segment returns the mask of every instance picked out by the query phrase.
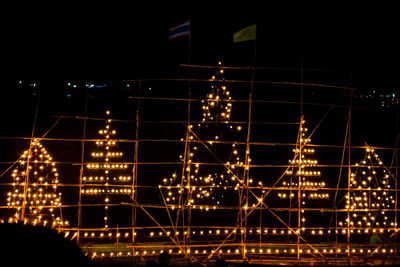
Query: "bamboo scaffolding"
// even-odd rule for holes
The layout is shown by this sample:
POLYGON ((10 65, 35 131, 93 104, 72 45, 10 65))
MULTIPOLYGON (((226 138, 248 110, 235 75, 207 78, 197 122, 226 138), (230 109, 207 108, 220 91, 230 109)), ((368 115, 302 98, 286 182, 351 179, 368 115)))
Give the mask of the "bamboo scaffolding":
MULTIPOLYGON (((351 87, 303 82, 303 72, 305 68, 291 70, 296 71, 301 70, 301 82, 254 81, 254 71, 261 69, 253 67, 236 68, 253 71, 251 81, 237 80, 226 80, 227 83, 249 84, 251 88, 248 100, 231 100, 248 104, 248 121, 230 121, 229 123, 247 126, 246 141, 203 140, 190 126, 201 121, 191 121, 191 103, 200 99, 191 99, 190 84, 194 82, 211 82, 211 79, 148 79, 128 80, 124 82, 139 82, 139 88, 143 82, 158 81, 188 82, 188 98, 129 97, 138 101, 135 120, 113 120, 119 122, 136 123, 135 139, 119 139, 118 142, 134 144, 134 160, 125 164, 132 166, 132 185, 111 185, 116 188, 130 188, 132 201, 128 203, 82 203, 81 192, 87 187, 99 187, 104 186, 93 181, 83 181, 83 168, 89 164, 84 162, 85 144, 99 139, 86 139, 86 121, 91 120, 105 120, 87 116, 87 94, 84 116, 55 116, 56 122, 40 139, 45 141, 68 142, 78 142, 81 146, 81 162, 56 162, 54 163, 80 167, 79 176, 79 183, 61 183, 57 186, 74 189, 79 188, 77 203, 60 205, 62 209, 78 209, 78 222, 76 227, 57 228, 59 231, 70 234, 76 232, 76 241, 89 251, 98 248, 110 248, 110 246, 95 246, 85 243, 85 233, 91 241, 99 237, 91 233, 108 232, 118 233, 129 230, 129 238, 109 238, 110 245, 116 245, 118 255, 122 246, 130 248, 131 255, 144 255, 143 251, 151 248, 158 253, 163 250, 171 249, 174 256, 181 256, 185 260, 215 260, 220 254, 234 262, 245 261, 255 263, 274 263, 285 260, 293 264, 310 263, 330 264, 335 263, 366 263, 372 257, 379 259, 385 254, 382 249, 395 249, 388 257, 397 262, 398 243, 374 246, 367 244, 351 242, 350 236, 367 231, 381 231, 380 227, 353 227, 339 228, 337 224, 337 214, 350 216, 350 212, 365 211, 365 209, 338 208, 338 200, 339 194, 361 191, 377 192, 381 189, 350 189, 350 170, 358 165, 351 164, 351 150, 370 148, 385 151, 394 151, 391 167, 385 169, 395 183, 395 188, 384 190, 396 193, 395 208, 385 208, 367 209, 372 212, 384 211, 395 212, 395 226, 384 228, 396 238, 398 232, 397 219, 398 206, 397 199, 398 148, 398 135, 395 147, 385 147, 357 146, 351 145, 351 128, 352 110, 365 108, 352 106, 353 92, 355 88, 351 87), (270 177, 272 185, 253 186, 249 182, 251 168, 280 168, 288 170, 291 165, 285 164, 253 164, 249 162, 250 149, 255 146, 285 146, 296 147, 296 143, 264 142, 251 141, 250 135, 252 125, 270 125, 299 126, 302 122, 252 122, 252 105, 263 103, 288 104, 300 105, 302 116, 304 105, 329 106, 328 110, 322 117, 310 135, 314 134, 323 121, 334 108, 348 108, 348 117, 343 145, 325 144, 307 146, 331 149, 341 149, 341 159, 340 164, 317 165, 321 168, 335 168, 339 170, 337 186, 320 188, 287 187, 277 186, 284 174, 270 177), (190 162, 203 166, 221 166, 238 181, 240 194, 240 205, 189 205, 192 192, 179 196, 178 204, 168 204, 162 191, 169 186, 161 185, 141 185, 140 181, 149 177, 139 177, 138 166, 182 165, 181 187, 193 188, 189 178, 184 184, 183 176, 191 175, 185 170, 188 163, 188 158, 192 144, 199 144, 209 152, 216 162, 190 162), (82 207, 103 207, 106 205, 112 207, 128 206, 132 209, 131 226, 104 227, 82 227, 82 207), (140 120, 140 100, 155 101, 187 101, 188 121, 150 121, 140 120), (185 149, 183 162, 147 162, 139 160, 139 144, 145 142, 165 142, 183 144, 185 149), (258 100, 253 99, 253 87, 257 84, 271 84, 301 87, 301 98, 299 102, 258 100), (210 144, 237 144, 246 146, 243 177, 238 177, 210 148, 210 144), (180 140, 162 139, 145 139, 139 137, 139 126, 141 124, 180 124, 185 126, 186 131, 185 138, 180 140), (303 101, 303 87, 312 87, 342 90, 350 95, 349 105, 337 105, 339 98, 332 104, 308 103, 303 101), (192 221, 192 213, 206 209, 218 211, 232 211, 239 215, 236 224, 223 226, 209 225, 198 225, 192 221), (46 136, 59 122, 66 119, 83 120, 82 138, 50 138, 46 136), (329 207, 305 207, 300 205, 301 193, 305 189, 309 191, 334 191, 333 205, 329 207), (298 207, 275 207, 268 204, 270 193, 276 191, 290 191, 297 190, 298 207), (327 213, 331 216, 329 227, 301 227, 300 211, 327 213), (162 203, 138 203, 137 193, 144 189, 156 190, 161 197, 162 203), (297 227, 292 227, 278 212, 298 213, 297 227), (137 225, 137 208, 155 224, 148 226, 137 225), (163 224, 151 211, 165 210, 169 224, 163 224), (323 237, 328 234, 335 237, 335 242, 315 243, 312 237, 323 237), (293 236, 298 240, 294 243, 269 240, 278 237, 293 236), (265 227, 269 223, 262 218, 267 214, 280 223, 275 227, 265 227), (340 187, 342 172, 348 168, 347 187, 340 187), (212 230, 212 232, 203 236, 211 237, 206 240, 198 240, 199 231, 212 230), (160 231, 158 236, 149 236, 149 231, 160 231), (256 223, 249 224, 247 219, 257 217, 256 223), (205 248, 206 253, 194 251, 205 248), (257 200, 252 207, 249 200, 257 200), (240 253, 233 253, 232 249, 239 249, 240 253), (360 249, 372 251, 363 254, 360 249), (137 238, 136 233, 142 233, 141 238, 137 238), (194 140, 189 139, 189 135, 195 136, 194 140), (267 192, 260 195, 262 189, 267 192), (216 232, 224 229, 223 233, 216 232)), ((3 140, 23 140, 30 141, 35 139, 33 131, 31 137, 16 137, 0 136, 3 140)), ((0 162, 0 164, 11 164, 0 176, 3 177, 19 160, 13 162, 0 162)), ((216 66, 182 65, 191 68, 216 68, 216 66)), ((13 183, 3 182, 0 186, 13 186, 13 183)), ((204 185, 203 188, 219 188, 219 186, 204 185)), ((225 189, 234 189, 238 186, 226 185, 225 189)), ((220 67, 228 70, 236 67, 220 67)), ((2 205, 0 209, 10 208, 2 205)), ((205 121, 210 124, 216 122, 205 121)), ((72 181, 72 177, 67 178, 72 181)))

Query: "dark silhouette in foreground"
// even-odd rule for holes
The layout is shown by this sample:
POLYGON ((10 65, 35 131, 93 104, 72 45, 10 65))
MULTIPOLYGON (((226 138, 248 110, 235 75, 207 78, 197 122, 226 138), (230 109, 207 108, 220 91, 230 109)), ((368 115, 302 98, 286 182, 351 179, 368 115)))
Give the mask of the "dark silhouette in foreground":
POLYGON ((157 262, 156 262, 153 260, 147 260, 145 263, 145 267, 158 267, 157 262))
POLYGON ((218 259, 217 261, 216 259, 215 266, 216 267, 228 267, 228 263, 223 259, 218 259))
POLYGON ((171 258, 169 254, 167 253, 169 252, 164 251, 163 253, 159 254, 158 259, 158 263, 159 267, 168 267, 170 266, 170 262, 171 258))
POLYGON ((83 253, 77 244, 72 241, 66 239, 56 231, 48 228, 36 226, 17 224, 6 224, 0 224, 1 247, 0 252, 2 263, 1 265, 7 266, 39 266, 43 267, 52 266, 95 266, 83 253))

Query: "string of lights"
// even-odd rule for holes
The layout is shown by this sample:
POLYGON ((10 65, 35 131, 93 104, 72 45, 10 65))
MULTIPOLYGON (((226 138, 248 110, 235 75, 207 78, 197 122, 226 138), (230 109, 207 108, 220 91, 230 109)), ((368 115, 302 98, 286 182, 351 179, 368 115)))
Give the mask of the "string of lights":
MULTIPOLYGON (((118 139, 118 142, 123 143, 127 143, 160 142, 164 142, 169 143, 173 142, 178 143, 183 143, 186 141, 182 138, 180 139, 136 139, 118 139)), ((41 140, 48 141, 55 141, 78 142, 96 142, 100 139, 80 138, 41 138, 41 140)), ((288 146, 292 147, 296 145, 296 143, 272 142, 266 142, 250 141, 248 145, 255 146, 288 146)), ((235 144, 244 145, 248 143, 239 141, 234 141, 206 139, 201 141, 206 143, 223 144, 235 144)), ((311 147, 332 148, 336 149, 341 148, 345 147, 341 145, 323 144, 307 144, 311 147)), ((0 139, 21 140, 27 140, 36 139, 29 137, 18 137, 0 136, 0 139)), ((389 150, 396 151, 400 150, 400 147, 394 147, 372 146, 376 150, 389 150)), ((346 148, 355 149, 365 149, 370 146, 362 145, 352 145, 350 146, 346 146, 346 148)), ((189 142, 199 143, 200 141, 193 139, 189 142)), ((134 164, 132 163, 125 163, 128 164, 134 164)))

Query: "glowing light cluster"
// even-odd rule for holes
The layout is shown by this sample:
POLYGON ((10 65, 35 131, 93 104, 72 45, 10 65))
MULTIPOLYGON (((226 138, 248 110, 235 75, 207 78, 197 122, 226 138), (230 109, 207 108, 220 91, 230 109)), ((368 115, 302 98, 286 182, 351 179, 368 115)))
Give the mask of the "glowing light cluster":
MULTIPOLYGON (((94 231, 92 232, 84 232, 82 233, 83 237, 88 238, 102 239, 105 238, 130 238, 132 233, 127 231, 128 232, 122 232, 116 231, 118 232, 108 231, 94 231)), ((69 231, 68 234, 65 235, 69 235, 69 231)), ((136 236, 136 231, 135 234, 136 236)))
POLYGON ((294 152, 294 156, 293 160, 289 160, 290 165, 284 174, 289 178, 282 181, 282 186, 291 190, 291 191, 297 193, 278 193, 278 196, 282 198, 291 197, 298 197, 297 191, 300 190, 304 192, 299 195, 303 198, 319 198, 324 199, 329 198, 329 194, 325 193, 312 193, 306 194, 308 189, 317 189, 324 188, 326 184, 323 182, 319 181, 321 175, 321 171, 309 167, 316 167, 319 162, 315 159, 311 158, 316 150, 308 147, 310 140, 311 139, 306 137, 308 129, 304 127, 305 120, 302 116, 299 129, 296 147, 293 151, 294 152))
MULTIPOLYGON (((302 228, 301 231, 297 229, 292 230, 285 228, 246 228, 246 233, 250 236, 255 235, 273 236, 290 235, 297 236, 297 234, 316 235, 329 235, 331 234, 344 235, 348 234, 346 229, 329 228, 324 228, 318 227, 316 228, 310 227, 306 228, 302 228)), ((191 236, 220 236, 224 238, 228 235, 232 233, 236 234, 239 233, 244 233, 245 229, 241 229, 239 228, 211 228, 213 229, 202 228, 190 231, 191 236)), ((142 235, 153 238, 157 238, 173 236, 184 236, 188 235, 188 231, 181 231, 177 230, 175 231, 169 230, 165 232, 161 231, 151 231, 146 233, 142 233, 142 235)), ((348 231, 352 234, 355 233, 361 234, 372 233, 396 233, 399 231, 394 228, 385 228, 375 229, 365 228, 361 228, 356 230, 354 229, 348 231)))
POLYGON ((126 164, 88 164, 87 167, 89 169, 127 169, 128 167, 128 165, 126 164))
POLYGON ((110 177, 100 176, 91 176, 87 177, 86 176, 82 177, 83 182, 84 181, 93 182, 100 182, 112 180, 114 181, 118 180, 121 181, 129 181, 131 180, 131 176, 122 176, 114 177, 111 179, 110 177))
MULTIPOLYGON (((116 145, 116 141, 112 141, 107 140, 103 141, 96 141, 96 145, 100 146, 104 146, 103 145, 107 148, 105 149, 109 149, 109 146, 113 146, 116 145)), ((107 122, 111 122, 111 120, 110 120, 107 122)), ((107 138, 109 138, 108 136, 107 138)))
POLYGON ((349 184, 350 188, 350 192, 345 196, 346 204, 345 208, 349 210, 349 216, 344 221, 339 222, 339 226, 345 229, 349 228, 356 233, 363 233, 358 230, 369 230, 369 232, 386 232, 387 229, 397 229, 397 225, 394 221, 394 214, 391 210, 395 208, 395 198, 390 191, 391 187, 390 183, 392 176, 384 166, 373 148, 367 147, 365 153, 363 160, 359 163, 355 164, 355 169, 350 175, 350 179, 349 184))
MULTIPOLYGON (((294 255, 298 254, 311 255, 318 255, 322 254, 327 256, 335 254, 340 255, 348 255, 348 253, 356 255, 374 254, 385 255, 395 255, 397 251, 396 247, 378 248, 375 249, 371 248, 350 248, 350 252, 348 249, 334 248, 317 248, 313 249, 307 248, 302 249, 292 248, 272 248, 270 247, 241 249, 233 247, 216 249, 205 249, 202 247, 193 247, 193 248, 184 250, 176 248, 166 250, 171 255, 181 255, 185 254, 192 255, 208 255, 213 254, 214 258, 218 258, 222 255, 239 255, 243 253, 257 255, 294 255)), ((129 252, 116 251, 112 252, 91 252, 91 257, 93 258, 100 257, 98 258, 109 257, 121 257, 132 256, 153 257, 166 251, 162 249, 140 249, 142 250, 137 250, 133 253, 129 252)))
POLYGON ((103 193, 112 194, 130 194, 132 193, 132 189, 123 189, 119 188, 105 189, 96 189, 90 188, 92 189, 82 189, 82 191, 80 192, 87 194, 105 194, 103 193))
POLYGON ((102 153, 103 152, 97 153, 93 152, 91 155, 93 156, 91 157, 101 157, 105 156, 110 157, 120 157, 124 154, 121 152, 107 152, 106 154, 102 153))
POLYGON ((35 139, 31 141, 30 148, 22 154, 18 162, 18 166, 12 171, 11 176, 13 179, 13 191, 7 192, 7 204, 10 209, 14 211, 14 215, 8 219, 9 222, 21 222, 36 225, 42 225, 56 227, 68 225, 68 222, 64 222, 58 214, 61 207, 61 193, 56 191, 59 183, 58 176, 58 171, 50 155, 41 143, 39 139, 35 139))
MULTIPOLYGON (((171 178, 163 178, 164 186, 168 189, 165 197, 166 202, 172 204, 177 202, 180 194, 186 194, 190 193, 191 197, 186 205, 194 207, 196 204, 202 205, 210 204, 215 202, 219 205, 219 201, 215 199, 215 191, 220 190, 218 189, 226 190, 227 178, 226 180, 227 175, 215 173, 213 174, 199 175, 199 164, 187 164, 185 171, 185 173, 190 173, 189 179, 191 179, 191 186, 187 185, 187 176, 184 176, 183 179, 184 185, 178 184, 174 185, 174 183, 177 183, 177 175, 173 174, 171 178)), ((192 163, 193 152, 189 156, 188 161, 192 163)), ((198 147, 194 147, 195 151, 198 147)), ((207 206, 206 210, 209 210, 207 206)))
POLYGON ((129 172, 129 163, 117 162, 123 157, 124 153, 116 150, 118 147, 118 140, 116 139, 117 131, 111 128, 112 119, 110 117, 111 111, 106 111, 105 127, 97 132, 102 137, 94 143, 97 145, 97 151, 92 151, 90 155, 94 161, 86 164, 86 172, 91 172, 89 176, 88 173, 82 177, 83 187, 81 191, 82 194, 90 196, 104 196, 104 201, 105 215, 103 218, 105 227, 108 228, 109 222, 109 209, 114 200, 111 196, 115 196, 116 197, 125 195, 131 197, 135 192, 131 184, 132 179, 128 172, 129 172))
POLYGON ((222 68, 217 70, 216 75, 212 76, 211 79, 213 83, 211 86, 211 92, 208 93, 206 99, 202 100, 202 122, 213 121, 219 121, 229 123, 231 116, 232 105, 231 101, 232 99, 231 94, 224 82, 225 80, 224 75, 224 71, 222 68))
POLYGON ((307 188, 321 188, 326 186, 325 182, 309 182, 311 181, 296 183, 298 182, 293 182, 290 184, 289 182, 283 181, 282 183, 283 187, 289 187, 291 186, 298 187, 299 185, 307 188))
MULTIPOLYGON (((293 205, 292 201, 297 203, 295 207, 299 209, 296 211, 298 218, 296 225, 300 229, 302 233, 306 233, 305 229, 306 217, 305 209, 308 200, 324 200, 329 199, 329 194, 321 191, 326 186, 325 182, 321 181, 321 172, 316 169, 318 162, 314 157, 315 150, 309 146, 311 141, 308 134, 308 130, 305 126, 305 121, 302 115, 297 138, 296 146, 293 150, 294 156, 292 160, 289 160, 289 166, 285 172, 285 176, 281 184, 285 191, 276 193, 280 199, 289 199, 291 205, 293 205)), ((315 234, 311 232, 310 234, 315 234)))
POLYGON ((166 188, 165 197, 165 201, 172 208, 186 206, 206 211, 213 210, 215 205, 221 205, 221 201, 228 192, 237 194, 243 174, 243 168, 249 169, 244 160, 245 154, 241 146, 237 144, 222 145, 218 143, 224 139, 224 134, 235 135, 241 134, 242 129, 242 125, 231 126, 232 102, 231 93, 225 83, 224 72, 223 68, 217 68, 216 74, 211 77, 211 89, 206 95, 202 102, 201 108, 202 112, 202 120, 197 126, 193 125, 189 125, 190 132, 187 137, 188 142, 194 140, 203 134, 209 139, 206 143, 209 150, 222 149, 227 152, 224 157, 225 166, 217 166, 211 173, 209 167, 201 167, 199 154, 204 153, 205 147, 196 145, 190 145, 185 153, 180 156, 180 160, 184 165, 183 173, 179 174, 174 173, 171 177, 164 177, 162 188, 166 188), (177 203, 182 200, 185 203, 177 203))

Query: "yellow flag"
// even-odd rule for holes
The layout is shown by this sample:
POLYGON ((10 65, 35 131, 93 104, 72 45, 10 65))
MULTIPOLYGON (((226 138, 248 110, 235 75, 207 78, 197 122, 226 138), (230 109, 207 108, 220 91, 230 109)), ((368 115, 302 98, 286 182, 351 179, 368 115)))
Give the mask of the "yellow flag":
POLYGON ((247 27, 233 34, 233 42, 240 42, 245 41, 256 40, 256 24, 253 25, 248 27, 247 27))

